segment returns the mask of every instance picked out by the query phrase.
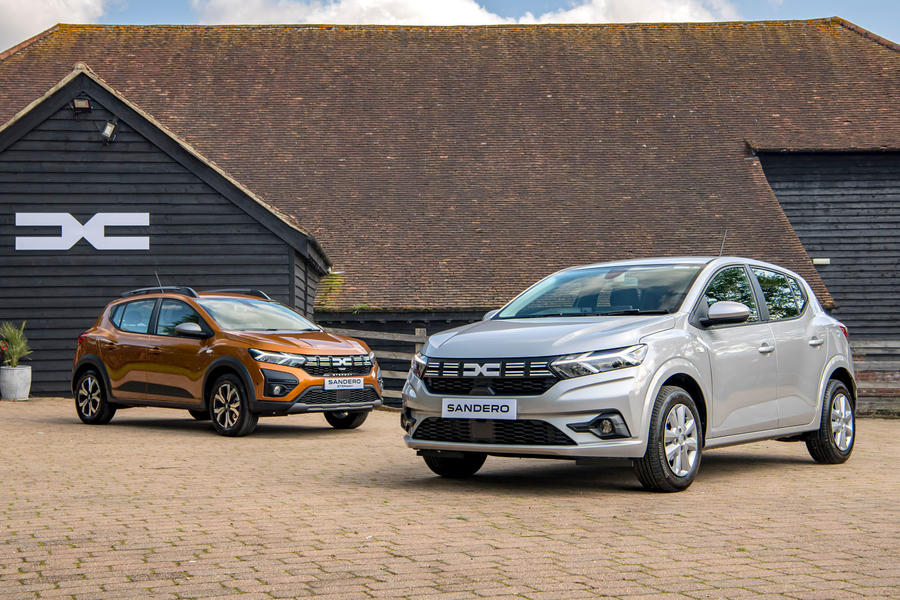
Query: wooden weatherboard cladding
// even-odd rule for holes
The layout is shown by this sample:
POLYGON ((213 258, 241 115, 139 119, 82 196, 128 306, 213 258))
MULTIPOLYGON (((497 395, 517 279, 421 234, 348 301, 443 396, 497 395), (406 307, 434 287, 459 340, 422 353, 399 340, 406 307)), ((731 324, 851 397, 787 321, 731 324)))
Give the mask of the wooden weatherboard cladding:
POLYGON ((816 267, 836 303, 833 315, 849 327, 851 338, 862 337, 900 339, 900 273, 900 152, 837 152, 833 153, 759 153, 765 174, 785 213, 811 258, 817 263, 816 267))
POLYGON ((250 198, 242 198, 239 191, 89 77, 83 76, 74 79, 0 133, 0 320, 27 321, 26 332, 33 348, 33 394, 67 394, 77 336, 94 323, 104 305, 127 289, 156 285, 158 275, 163 284, 188 285, 199 290, 220 287, 248 287, 264 289, 274 298, 311 314, 316 285, 326 260, 303 235, 285 225, 250 198), (149 214, 149 226, 115 226, 81 238, 67 250, 16 250, 16 238, 45 236, 49 239, 63 235, 61 227, 16 226, 16 213, 68 213, 82 225, 105 213, 149 214), (149 237, 148 250, 98 250, 98 235, 114 242, 118 236, 149 237), (72 98, 88 98, 93 108, 88 112, 73 112, 72 98), (101 133, 107 122, 117 121, 117 135, 107 144, 101 133), (297 272, 310 274, 298 280, 297 272))

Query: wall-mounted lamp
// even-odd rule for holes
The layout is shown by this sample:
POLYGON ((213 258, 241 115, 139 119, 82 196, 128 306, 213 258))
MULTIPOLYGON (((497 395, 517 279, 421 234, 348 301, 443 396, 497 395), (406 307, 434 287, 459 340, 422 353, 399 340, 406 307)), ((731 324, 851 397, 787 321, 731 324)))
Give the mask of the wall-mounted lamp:
POLYGON ((118 119, 117 118, 112 121, 107 121, 103 130, 101 134, 105 139, 107 144, 114 140, 116 135, 118 119))
POLYGON ((73 111, 77 114, 78 113, 90 112, 92 109, 90 101, 88 98, 75 98, 72 102, 73 111))

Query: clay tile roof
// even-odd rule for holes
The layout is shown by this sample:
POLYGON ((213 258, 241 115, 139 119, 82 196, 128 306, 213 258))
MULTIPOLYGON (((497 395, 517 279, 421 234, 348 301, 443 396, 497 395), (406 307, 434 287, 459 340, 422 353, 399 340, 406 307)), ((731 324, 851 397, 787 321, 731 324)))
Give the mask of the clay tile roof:
POLYGON ((0 123, 7 120, 84 61, 103 79, 267 203, 292 216, 317 238, 339 271, 319 293, 319 308, 466 309, 497 306, 527 285, 557 268, 601 260, 654 255, 717 254, 725 227, 729 232, 725 252, 777 262, 806 276, 826 303, 831 300, 769 187, 753 150, 900 150, 900 57, 897 46, 838 18, 807 21, 686 24, 444 27, 329 26, 58 26, 0 56, 0 123))

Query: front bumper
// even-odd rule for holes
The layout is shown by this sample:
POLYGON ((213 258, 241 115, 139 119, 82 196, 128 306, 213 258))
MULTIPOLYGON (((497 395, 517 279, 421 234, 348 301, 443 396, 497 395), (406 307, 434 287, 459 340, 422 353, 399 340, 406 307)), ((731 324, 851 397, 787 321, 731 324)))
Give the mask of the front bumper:
POLYGON ((331 390, 327 391, 321 386, 311 386, 289 401, 264 401, 257 400, 251 412, 263 415, 283 415, 313 412, 340 411, 368 411, 382 404, 382 398, 375 386, 366 384, 362 390, 331 390))
MULTIPOLYGON (((517 396, 517 427, 539 426, 546 430, 548 425, 563 433, 569 440, 565 444, 555 443, 559 436, 553 431, 552 443, 527 443, 529 435, 492 435, 501 430, 509 430, 510 426, 487 419, 467 419, 465 431, 485 430, 486 434, 471 440, 463 440, 464 436, 448 435, 442 439, 422 439, 422 436, 435 438, 434 433, 416 435, 427 418, 431 432, 442 417, 442 401, 452 396, 432 394, 422 380, 411 374, 403 388, 404 421, 407 425, 404 441, 408 447, 419 450, 438 450, 480 452, 496 455, 529 456, 568 458, 635 458, 643 456, 646 449, 646 436, 642 431, 644 403, 650 378, 643 365, 589 376, 561 380, 540 396, 517 396), (627 435, 603 439, 583 425, 604 415, 619 415, 627 430, 627 435), (490 443, 492 437, 527 440, 525 443, 490 443)), ((473 397, 451 397, 464 401, 473 397)), ((442 429, 458 430, 457 426, 442 429)), ((443 421, 441 425, 456 425, 443 421)))
POLYGON ((346 411, 368 411, 382 404, 382 384, 378 364, 373 365, 367 373, 334 375, 334 377, 353 377, 362 379, 363 388, 356 390, 324 390, 325 377, 308 374, 303 368, 267 363, 257 363, 257 368, 251 374, 256 397, 251 406, 250 411, 261 416, 272 415, 282 415, 315 412, 346 411), (273 392, 272 385, 283 384, 290 390, 283 395, 269 395, 273 392))

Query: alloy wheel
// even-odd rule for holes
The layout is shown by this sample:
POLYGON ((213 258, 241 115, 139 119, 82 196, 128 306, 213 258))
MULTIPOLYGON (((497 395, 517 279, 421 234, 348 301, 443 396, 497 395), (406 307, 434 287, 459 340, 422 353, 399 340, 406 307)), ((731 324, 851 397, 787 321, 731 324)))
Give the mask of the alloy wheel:
POLYGON ((98 380, 92 375, 88 375, 82 379, 78 389, 77 398, 79 409, 84 416, 91 418, 97 414, 100 408, 101 400, 101 388, 98 380))
POLYGON ((699 445, 699 438, 695 420, 690 409, 685 404, 677 404, 671 408, 666 417, 664 436, 665 454, 670 469, 677 477, 683 477, 691 473, 697 460, 699 445))
POLYGON ((831 430, 835 445, 842 452, 846 452, 852 444, 854 432, 853 413, 849 400, 845 394, 841 393, 833 399, 831 414, 831 430))
POLYGON ((236 386, 228 382, 226 382, 219 386, 213 398, 213 411, 214 417, 219 426, 225 429, 229 429, 235 426, 240 418, 241 400, 240 394, 236 386))

